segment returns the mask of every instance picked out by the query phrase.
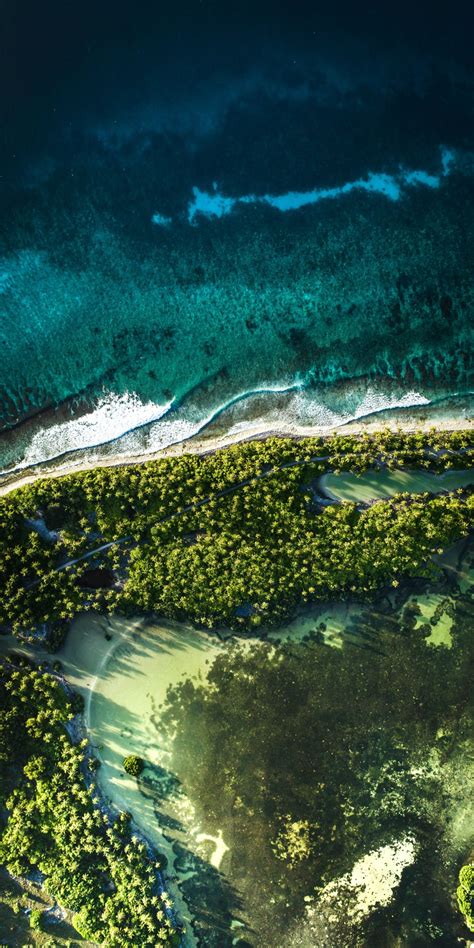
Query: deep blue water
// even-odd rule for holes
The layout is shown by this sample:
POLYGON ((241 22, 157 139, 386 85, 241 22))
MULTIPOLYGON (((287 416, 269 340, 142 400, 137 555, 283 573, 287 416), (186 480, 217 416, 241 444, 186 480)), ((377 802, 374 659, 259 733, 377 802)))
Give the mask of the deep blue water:
POLYGON ((11 3, 3 5, 2 75, 0 323, 2 423, 0 461, 3 468, 23 466, 72 450, 109 441, 140 425, 140 434, 120 439, 116 450, 149 450, 192 435, 218 414, 221 431, 261 420, 271 427, 327 425, 396 404, 440 402, 452 413, 469 411, 472 373, 474 127, 473 123, 472 14, 467 5, 438 12, 427 5, 376 6, 303 4, 103 4, 11 3))

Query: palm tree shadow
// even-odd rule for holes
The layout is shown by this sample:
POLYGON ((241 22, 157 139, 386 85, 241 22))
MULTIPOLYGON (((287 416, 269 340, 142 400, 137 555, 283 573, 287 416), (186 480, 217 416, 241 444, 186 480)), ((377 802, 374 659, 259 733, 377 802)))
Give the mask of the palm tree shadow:
POLYGON ((199 944, 208 948, 229 948, 236 943, 235 931, 232 927, 232 923, 238 922, 242 927, 238 930, 251 939, 250 944, 254 943, 255 932, 248 926, 243 913, 244 906, 242 900, 234 886, 214 867, 179 843, 174 847, 177 854, 177 865, 185 876, 180 886, 194 920, 194 928, 199 944))
POLYGON ((139 781, 139 792, 151 802, 156 820, 166 837, 171 841, 176 858, 175 865, 178 874, 173 881, 177 881, 193 920, 193 925, 199 944, 208 948, 230 948, 235 942, 235 933, 231 924, 238 922, 242 932, 251 937, 253 933, 243 918, 243 902, 236 889, 221 872, 186 846, 176 835, 186 833, 186 825, 166 811, 166 802, 181 791, 181 783, 177 777, 163 767, 148 765, 139 781))

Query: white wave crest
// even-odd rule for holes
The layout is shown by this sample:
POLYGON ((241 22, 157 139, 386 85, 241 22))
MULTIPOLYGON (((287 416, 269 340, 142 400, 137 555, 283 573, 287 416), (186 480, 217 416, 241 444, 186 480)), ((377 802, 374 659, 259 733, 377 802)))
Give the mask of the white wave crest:
POLYGON ((286 400, 282 408, 274 407, 265 412, 258 418, 237 420, 230 424, 228 431, 229 437, 243 432, 260 429, 263 424, 273 428, 290 431, 293 427, 305 429, 310 428, 323 432, 327 430, 339 427, 380 412, 399 408, 403 410, 412 407, 417 407, 430 404, 430 399, 416 391, 389 394, 374 385, 369 387, 361 394, 359 403, 354 410, 354 390, 350 391, 347 398, 340 397, 338 409, 334 407, 334 395, 312 390, 298 390, 286 400))
POLYGON ((53 459, 72 451, 92 448, 112 441, 133 430, 157 420, 170 408, 171 403, 161 406, 153 402, 144 402, 134 393, 119 395, 110 393, 104 395, 89 413, 57 423, 36 432, 27 446, 22 461, 14 466, 19 470, 53 459))
POLYGON ((135 392, 123 395, 105 394, 89 413, 44 427, 31 436, 20 429, 10 443, 10 458, 4 460, 3 473, 11 473, 64 457, 73 452, 86 452, 89 463, 99 462, 106 452, 118 458, 153 456, 174 445, 190 443, 205 433, 211 440, 217 436, 220 441, 235 441, 248 435, 268 431, 323 434, 352 422, 392 409, 404 410, 430 404, 430 400, 419 392, 384 391, 382 385, 373 384, 369 387, 362 381, 350 384, 346 392, 335 392, 304 388, 301 381, 265 385, 260 388, 239 393, 223 404, 210 407, 206 412, 188 400, 176 406, 171 401, 164 405, 142 401, 135 392), (107 450, 112 441, 113 449, 107 450))
POLYGON ((426 405, 430 404, 430 400, 419 392, 413 390, 400 395, 387 396, 374 388, 369 388, 365 397, 358 407, 353 417, 353 420, 381 411, 398 408, 405 408, 426 405))
MULTIPOLYGON (((224 404, 213 408, 203 416, 198 414, 196 410, 187 404, 169 414, 157 423, 152 425, 146 434, 146 453, 154 454, 176 444, 191 440, 205 430, 220 415, 232 410, 233 406, 244 405, 253 398, 268 395, 285 395, 300 390, 301 382, 276 384, 264 383, 261 388, 240 393, 224 404)), ((136 437, 127 440, 129 447, 132 439, 135 441, 135 450, 140 453, 144 450, 141 432, 136 432, 136 437)), ((247 429, 251 429, 251 423, 246 422, 247 429)), ((232 434, 231 428, 228 434, 232 434)))

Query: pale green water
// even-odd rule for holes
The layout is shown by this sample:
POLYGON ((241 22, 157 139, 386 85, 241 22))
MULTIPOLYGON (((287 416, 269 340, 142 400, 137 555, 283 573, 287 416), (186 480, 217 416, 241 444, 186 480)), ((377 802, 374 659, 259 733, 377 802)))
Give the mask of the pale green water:
POLYGON ((446 490, 453 490, 474 484, 474 470, 458 470, 435 474, 427 472, 398 470, 394 471, 385 470, 380 472, 369 472, 359 475, 349 472, 338 474, 329 473, 320 479, 320 486, 329 495, 340 500, 366 503, 376 499, 386 498, 402 492, 418 493, 431 492, 435 493, 446 490))
MULTIPOLYGON (((449 662, 455 654, 468 619, 469 600, 461 591, 461 583, 472 579, 471 554, 462 542, 439 558, 445 578, 408 596, 401 590, 375 604, 333 602, 308 609, 278 629, 267 632, 271 646, 258 639, 222 641, 214 635, 176 623, 84 615, 75 620, 60 656, 68 680, 85 698, 85 721, 90 742, 101 764, 96 777, 103 793, 116 807, 130 811, 136 826, 167 859, 166 884, 179 916, 187 926, 186 944, 230 948, 239 932, 251 945, 280 947, 282 926, 294 924, 293 913, 311 881, 311 874, 302 882, 269 854, 264 830, 266 824, 257 807, 252 816, 252 797, 244 809, 233 788, 253 774, 247 790, 258 802, 258 773, 268 764, 267 751, 258 744, 259 720, 270 720, 275 701, 290 726, 293 707, 290 684, 298 695, 298 675, 314 665, 312 688, 326 714, 329 707, 335 734, 342 725, 348 682, 363 667, 377 691, 377 674, 399 675, 401 688, 406 676, 423 676, 432 661, 449 662), (132 752, 144 758, 146 766, 138 782, 123 772, 123 758, 132 752), (275 691, 261 691, 251 671, 264 663, 274 677, 275 691), (227 690, 233 679, 249 690, 248 698, 234 708, 227 690), (189 691, 169 693, 188 678, 197 686, 198 703, 189 691), (218 716, 200 724, 204 695, 218 716), (297 674, 293 685, 284 672, 284 653, 297 674), (221 657, 231 672, 229 684, 214 662, 221 657), (181 719, 186 706, 192 716, 184 726, 181 719), (283 653, 277 644, 291 642, 291 651, 283 653), (420 611, 410 619, 415 601, 420 611), (341 679, 341 694, 333 685, 341 679), (213 668, 211 684, 206 677, 213 668), (250 827, 251 839, 244 843, 250 827), (282 693, 281 676, 286 683, 282 693)), ((450 785, 449 825, 444 845, 456 862, 470 834, 465 782, 456 753, 438 779, 450 785)), ((11 637, 1 637, 0 650, 16 647, 36 658, 46 659, 45 653, 19 646, 11 637)), ((450 700, 441 714, 439 736, 450 732, 450 700)), ((354 707, 354 726, 364 729, 365 707, 354 707)), ((332 773, 328 757, 326 779, 337 788, 340 777, 332 773)), ((278 758, 278 772, 287 780, 285 758, 278 758)), ((324 852, 331 852, 332 842, 323 834, 324 852)), ((301 938, 305 930, 301 918, 294 937, 301 938)), ((295 789, 304 777, 294 773, 295 789)), ((381 686, 381 715, 386 695, 381 686)), ((361 853, 365 854, 365 837, 361 835, 361 853)), ((302 748, 316 736, 307 734, 302 748)))
POLYGON ((348 632, 352 619, 362 610, 356 604, 348 602, 335 602, 315 609, 311 608, 291 620, 282 628, 268 630, 268 639, 273 642, 278 643, 287 641, 300 642, 317 639, 334 648, 342 648, 345 636, 348 632))
POLYGON ((416 621, 415 630, 429 623, 430 631, 426 639, 426 644, 431 646, 452 648, 452 636, 453 618, 449 611, 450 598, 438 593, 424 593, 410 598, 407 604, 416 603, 420 610, 420 614, 416 621))
MULTIPOLYGON (((183 625, 168 623, 147 624, 144 620, 107 619, 93 615, 83 615, 74 621, 60 657, 69 682, 85 698, 85 720, 90 742, 101 763, 97 778, 101 791, 117 807, 131 812, 136 824, 167 859, 167 884, 179 915, 187 924, 187 945, 196 944, 191 928, 192 914, 179 887, 197 873, 193 863, 182 859, 182 850, 224 874, 229 868, 232 855, 231 842, 218 830, 197 818, 194 806, 172 775, 172 748, 169 737, 160 724, 160 709, 165 702, 167 690, 187 678, 203 684, 213 660, 230 646, 217 637, 183 625), (144 758, 146 766, 139 783, 123 771, 123 758, 132 753, 144 758)), ((336 603, 298 617, 283 628, 268 634, 271 640, 300 642, 305 637, 314 638, 322 621, 326 626, 324 641, 341 649, 345 626, 350 622, 350 605, 336 603)), ((242 652, 261 647, 260 639, 239 641, 237 646, 242 652)))
POLYGON ((219 639, 193 629, 168 623, 149 625, 142 620, 106 619, 85 614, 74 622, 60 656, 69 681, 85 698, 85 718, 89 739, 101 763, 97 778, 101 790, 118 808, 132 812, 135 822, 168 861, 167 880, 171 878, 170 891, 179 917, 187 923, 188 933, 186 944, 195 944, 189 924, 191 918, 184 900, 180 895, 179 882, 188 875, 185 870, 180 872, 175 865, 176 855, 171 841, 164 831, 168 819, 175 821, 178 813, 191 832, 173 832, 173 838, 195 846, 197 852, 210 856, 211 864, 221 860, 227 848, 219 838, 207 838, 206 828, 195 825, 192 805, 169 778, 170 747, 159 726, 159 708, 164 703, 167 689, 184 678, 204 680, 207 667, 224 647, 219 639), (131 753, 141 756, 147 765, 139 784, 123 770, 123 758, 131 753), (146 787, 148 775, 155 785, 148 794, 146 787), (173 805, 166 803, 169 796, 173 805))
MULTIPOLYGON (((118 808, 131 812, 135 825, 166 858, 165 879, 178 916, 187 924, 186 946, 230 947, 239 933, 252 945, 279 948, 283 927, 290 922, 302 896, 311 890, 311 872, 301 882, 268 852, 267 825, 259 809, 259 773, 271 779, 273 755, 281 742, 272 724, 264 746, 259 743, 259 721, 270 721, 275 701, 289 727, 297 704, 299 674, 312 674, 310 694, 319 695, 320 727, 329 712, 335 736, 343 726, 348 682, 359 681, 362 667, 370 692, 358 694, 369 707, 369 696, 386 668, 400 679, 394 694, 408 677, 423 677, 436 659, 449 689, 450 663, 461 657, 460 638, 469 627, 469 587, 472 583, 472 550, 463 540, 437 559, 442 569, 440 579, 413 592, 401 589, 375 603, 334 602, 308 608, 280 628, 267 631, 268 642, 253 638, 226 640, 178 623, 84 615, 75 620, 59 657, 69 682, 85 699, 85 722, 92 749, 101 762, 96 778, 105 798, 118 808), (146 766, 138 781, 124 774, 122 758, 132 753, 144 758, 146 766), (269 692, 262 689, 258 676, 266 664, 273 680, 269 692), (233 688, 249 690, 234 708, 233 688), (195 699, 192 690, 175 688, 189 679, 197 689, 195 699), (207 700, 216 711, 209 718, 201 717, 207 700), (295 673, 295 681, 285 670, 284 655, 295 673), (245 808, 241 802, 242 786, 247 792, 245 808), (289 652, 278 647, 291 642, 289 652)), ((456 862, 469 837, 469 816, 461 756, 456 752, 442 776, 436 753, 434 776, 450 786, 449 825, 444 844, 456 862)), ((37 660, 49 659, 44 651, 21 645, 11 637, 0 637, 0 651, 18 650, 37 660)), ((304 752, 300 773, 291 769, 290 794, 283 804, 292 812, 294 792, 304 778, 304 752)), ((444 690, 438 737, 451 733, 450 699, 444 708, 444 690)), ((353 727, 364 729, 365 705, 355 704, 353 727)), ((329 766, 325 779, 337 790, 341 776, 329 766)), ((276 765, 283 782, 289 779, 284 753, 276 765)), ((416 779, 431 767, 432 749, 416 779)), ((332 843, 323 832, 324 852, 331 852, 332 843)), ((316 737, 309 729, 301 751, 316 737)), ((381 684, 381 715, 387 697, 381 684)), ((365 854, 365 837, 362 833, 360 852, 365 854)), ((295 937, 302 937, 301 919, 295 937)))

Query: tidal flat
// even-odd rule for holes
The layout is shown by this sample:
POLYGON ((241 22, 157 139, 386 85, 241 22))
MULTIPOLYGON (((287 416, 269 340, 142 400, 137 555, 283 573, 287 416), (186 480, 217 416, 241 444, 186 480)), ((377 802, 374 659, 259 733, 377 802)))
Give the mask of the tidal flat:
POLYGON ((130 811, 139 830, 166 855, 169 888, 188 925, 188 944, 207 946, 329 946, 454 945, 462 928, 453 897, 456 873, 472 847, 472 785, 474 766, 469 702, 472 662, 473 541, 462 541, 438 558, 436 578, 410 581, 370 604, 355 601, 310 607, 286 625, 254 637, 221 637, 178 624, 83 615, 74 622, 61 658, 69 681, 84 694, 86 723, 93 750, 101 762, 97 780, 102 793, 119 807, 130 811), (147 762, 138 780, 125 775, 122 758, 136 753, 147 762), (449 641, 439 632, 449 625, 449 641))

